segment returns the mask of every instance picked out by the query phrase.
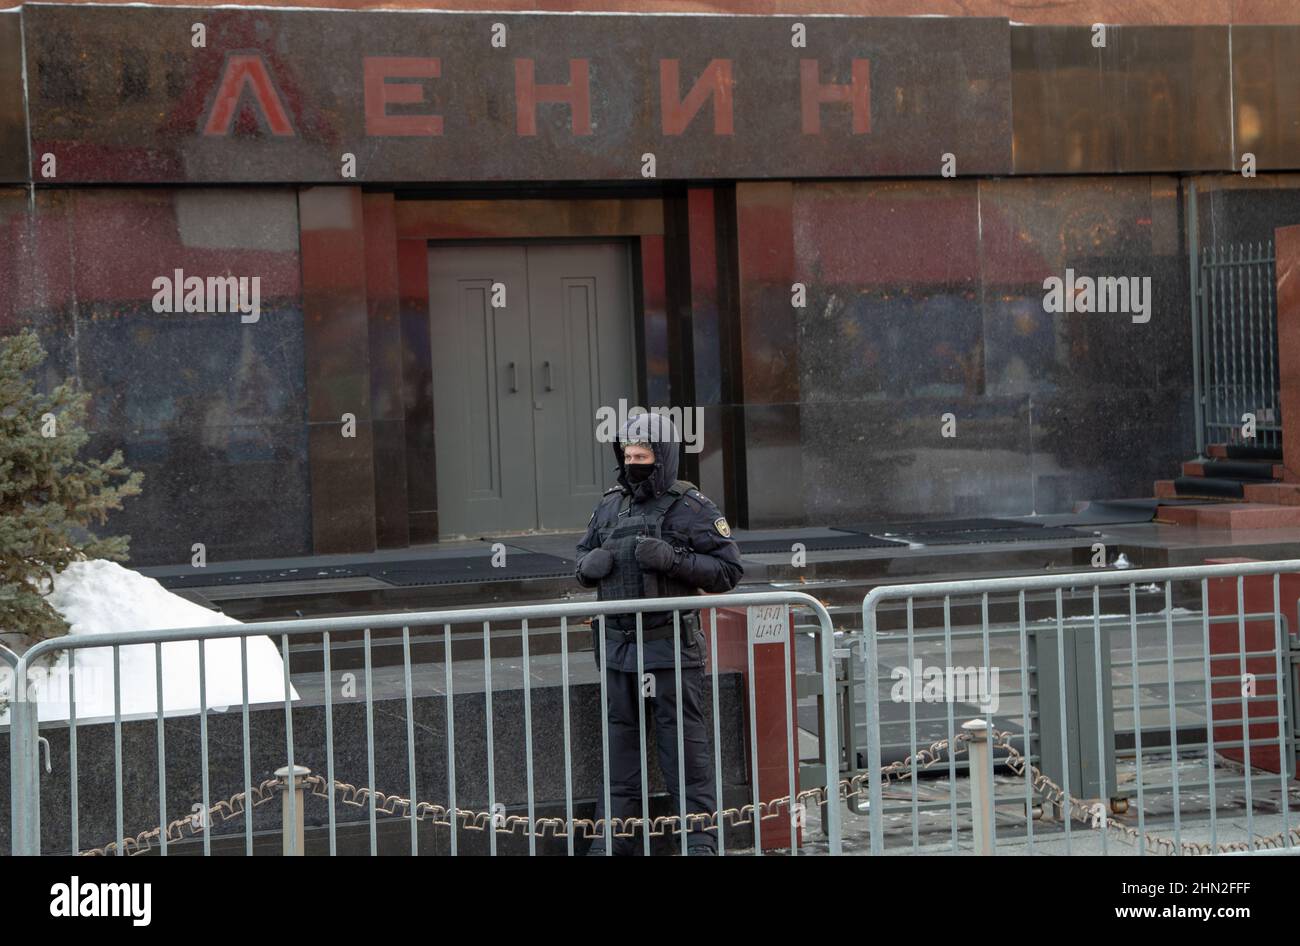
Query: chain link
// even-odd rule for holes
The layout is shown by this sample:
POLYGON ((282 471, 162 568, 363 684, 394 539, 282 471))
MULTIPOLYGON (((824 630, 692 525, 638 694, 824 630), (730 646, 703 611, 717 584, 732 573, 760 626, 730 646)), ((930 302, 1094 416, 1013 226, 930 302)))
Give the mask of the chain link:
MULTIPOLYGON (((1006 752, 1005 764, 1019 777, 1028 769, 1033 790, 1044 801, 1069 810, 1073 819, 1097 824, 1136 843, 1141 837, 1149 848, 1163 854, 1205 855, 1252 849, 1248 842, 1201 843, 1175 840, 1132 828, 1106 817, 1104 805, 1070 796, 1012 745, 1012 732, 991 730, 991 747, 1006 752)), ((721 819, 728 829, 752 824, 757 810, 760 822, 799 812, 799 823, 811 805, 826 805, 827 788, 817 787, 791 795, 706 813, 685 814, 686 830, 717 830, 721 819)), ((287 789, 288 777, 265 780, 249 792, 240 792, 209 807, 206 820, 197 812, 169 823, 165 834, 169 843, 201 835, 207 824, 219 824, 247 813, 287 789)), ((416 820, 450 827, 454 818, 460 829, 512 834, 522 827, 524 837, 528 837, 530 820, 526 815, 505 815, 499 812, 448 807, 422 801, 413 806, 416 820)), ((882 793, 891 783, 910 780, 913 772, 928 769, 944 759, 950 748, 954 758, 967 751, 974 734, 960 733, 952 740, 939 740, 909 756, 880 768, 882 793)), ((343 805, 366 809, 373 795, 376 813, 412 818, 411 799, 334 780, 331 787, 343 805)), ((534 837, 580 837, 593 840, 604 836, 606 819, 541 817, 532 819, 534 837)), ((653 837, 679 833, 683 815, 667 815, 648 819, 637 817, 608 819, 612 838, 630 838, 642 827, 653 837)), ((866 772, 838 780, 838 802, 868 795, 870 775, 866 772)), ((121 846, 128 855, 149 853, 163 832, 159 827, 125 839, 121 846)), ((295 783, 318 798, 329 798, 331 786, 325 776, 311 775, 295 779, 295 783)), ((1286 847, 1287 833, 1255 838, 1254 849, 1286 847)), ((115 854, 119 842, 81 852, 83 856, 115 854)), ((1289 831, 1291 845, 1300 846, 1300 827, 1289 831)))

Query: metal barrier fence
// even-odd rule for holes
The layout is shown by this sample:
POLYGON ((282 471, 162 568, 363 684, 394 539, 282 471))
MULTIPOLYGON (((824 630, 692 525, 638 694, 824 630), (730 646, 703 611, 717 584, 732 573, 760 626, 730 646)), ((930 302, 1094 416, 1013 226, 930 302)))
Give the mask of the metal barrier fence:
POLYGON ((1204 456, 1206 443, 1249 444, 1281 448, 1281 430, 1274 251, 1271 239, 1262 242, 1211 246, 1198 251, 1193 245, 1192 279, 1194 387, 1198 455, 1204 456), (1248 413, 1256 419, 1254 440, 1242 438, 1243 416, 1248 413))
MULTIPOLYGON (((452 855, 461 830, 486 832, 490 854, 497 854, 498 835, 526 836, 530 855, 540 839, 564 837, 571 856, 577 835, 604 841, 604 853, 612 854, 614 838, 641 835, 648 854, 652 836, 675 833, 685 854, 690 830, 713 832, 721 854, 733 829, 751 827, 755 852, 763 853, 762 833, 771 821, 788 831, 790 853, 798 854, 806 808, 819 804, 829 853, 841 851, 840 813, 833 784, 799 788, 795 774, 800 755, 793 709, 791 608, 807 609, 816 619, 820 667, 823 782, 836 780, 841 766, 834 633, 826 609, 813 597, 793 591, 611 602, 592 602, 440 611, 108 634, 73 635, 42 641, 14 662, 15 693, 27 693, 27 675, 40 662, 66 652, 69 682, 66 726, 46 724, 46 734, 57 739, 61 762, 66 731, 69 851, 83 853, 78 734, 87 724, 77 719, 77 653, 112 648, 112 751, 97 749, 91 774, 105 801, 110 757, 114 841, 89 853, 142 853, 200 835, 204 855, 211 854, 216 825, 242 816, 245 855, 255 852, 252 809, 279 794, 283 800, 284 854, 303 853, 305 791, 328 801, 329 854, 338 853, 339 825, 335 801, 368 809, 369 852, 378 853, 378 814, 408 819, 410 854, 419 853, 418 821, 445 826, 452 855), (570 619, 592 619, 604 641, 608 614, 635 614, 638 678, 645 681, 643 617, 648 612, 672 612, 674 634, 681 630, 684 612, 708 612, 716 811, 686 811, 681 650, 675 646, 677 813, 650 818, 644 699, 639 701, 641 815, 628 818, 611 817, 608 673, 599 674, 601 769, 605 819, 576 819, 568 636, 570 619), (759 697, 754 658, 758 643, 746 632, 747 686, 742 712, 748 715, 751 795, 748 803, 727 808, 723 803, 718 627, 718 610, 777 605, 785 622, 782 701, 787 736, 785 794, 760 798, 756 722, 759 697), (563 817, 539 817, 535 773, 531 638, 556 631, 528 624, 559 620, 559 689, 563 752, 563 817), (486 808, 479 810, 457 807, 457 742, 457 690, 453 684, 453 626, 481 625, 483 699, 478 702, 486 745, 486 808), (164 666, 163 645, 197 641, 200 703, 195 734, 192 716, 180 719, 184 738, 198 737, 200 799, 190 815, 176 819, 170 810, 167 785, 176 718, 164 719, 163 683, 174 680, 164 666), (524 754, 504 772, 513 778, 521 765, 525 774, 527 815, 507 815, 497 793, 503 766, 494 748, 493 627, 520 625, 524 754), (335 705, 330 642, 360 631, 364 674, 365 785, 359 788, 335 778, 336 726, 344 705, 335 705), (434 785, 419 774, 431 759, 418 757, 411 627, 441 626, 445 731, 433 733, 421 719, 420 738, 445 743, 446 784, 434 785), (283 744, 270 749, 250 739, 248 638, 278 638, 283 659, 283 744), (124 727, 148 726, 148 721, 123 719, 121 648, 152 644, 156 704, 152 743, 135 727, 126 736, 131 751, 124 752, 124 727), (295 736, 295 714, 302 718, 303 705, 294 706, 290 678, 291 640, 320 639, 323 731, 295 736), (239 737, 235 739, 233 720, 210 713, 205 655, 211 642, 239 638, 242 692, 239 737), (376 713, 372 634, 400 630, 402 712, 376 713), (376 789, 376 723, 387 759, 404 756, 407 796, 387 795, 376 789), (157 828, 128 832, 124 817, 152 780, 157 784, 157 828), (239 762, 243 790, 214 804, 209 775, 226 773, 239 762), (253 779, 253 756, 263 768, 269 754, 288 762, 273 778, 253 779), (325 776, 311 775, 298 765, 307 750, 326 759, 325 776), (211 759, 209 726, 222 728, 211 759), (133 798, 125 798, 124 772, 133 798)), ((11 703, 12 846, 15 854, 40 854, 42 845, 41 786, 37 763, 37 703, 18 698, 11 703)), ((439 694, 432 680, 417 680, 420 686, 439 694)))
POLYGON ((1300 581, 1300 560, 900 585, 873 589, 863 601, 862 651, 865 700, 866 769, 881 776, 870 780, 866 820, 871 852, 958 853, 966 846, 978 853, 1001 853, 1218 853, 1300 850, 1300 832, 1291 827, 1290 792, 1295 765, 1296 673, 1300 652, 1293 633, 1300 581), (893 681, 887 700, 880 692, 885 681, 893 681))

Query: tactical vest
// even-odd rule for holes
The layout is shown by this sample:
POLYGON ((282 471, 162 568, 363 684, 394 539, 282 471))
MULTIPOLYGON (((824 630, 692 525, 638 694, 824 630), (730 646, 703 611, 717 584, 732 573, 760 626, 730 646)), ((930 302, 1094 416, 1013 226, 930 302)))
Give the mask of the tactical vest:
MULTIPOLYGON (((689 536, 678 532, 662 530, 662 521, 668 512, 695 484, 677 479, 665 493, 645 504, 645 511, 637 515, 630 515, 632 496, 623 494, 614 525, 599 529, 600 547, 608 550, 614 558, 614 566, 609 575, 600 581, 598 588, 598 600, 636 599, 695 595, 698 589, 660 572, 643 570, 636 558, 637 538, 644 536, 659 538, 673 546, 689 549, 689 536)), ((673 625, 672 611, 642 613, 642 630, 673 625)), ((606 627, 622 631, 635 630, 636 618, 634 613, 607 615, 606 627)))

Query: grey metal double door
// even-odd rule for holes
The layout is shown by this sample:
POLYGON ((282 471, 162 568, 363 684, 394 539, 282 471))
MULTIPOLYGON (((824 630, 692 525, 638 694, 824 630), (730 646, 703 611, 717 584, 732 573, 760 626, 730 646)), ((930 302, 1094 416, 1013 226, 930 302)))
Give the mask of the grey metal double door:
POLYGON ((546 529, 580 529, 587 523, 598 498, 613 481, 611 445, 596 441, 597 410, 604 405, 616 411, 621 397, 635 404, 630 262, 626 243, 433 246, 428 255, 439 532, 444 537, 546 529))

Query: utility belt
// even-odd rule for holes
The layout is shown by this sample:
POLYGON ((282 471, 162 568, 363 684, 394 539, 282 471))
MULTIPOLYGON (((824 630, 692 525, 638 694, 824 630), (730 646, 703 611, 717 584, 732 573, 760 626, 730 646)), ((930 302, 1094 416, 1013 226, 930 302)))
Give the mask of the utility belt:
MULTIPOLYGON (((679 623, 681 638, 688 645, 692 642, 695 631, 699 628, 698 612, 685 612, 680 615, 679 623)), ((666 625, 642 628, 641 636, 643 642, 673 638, 675 629, 671 621, 666 625)), ((611 642, 630 643, 635 644, 637 637, 636 629, 625 630, 613 627, 606 621, 605 638, 611 642)))

